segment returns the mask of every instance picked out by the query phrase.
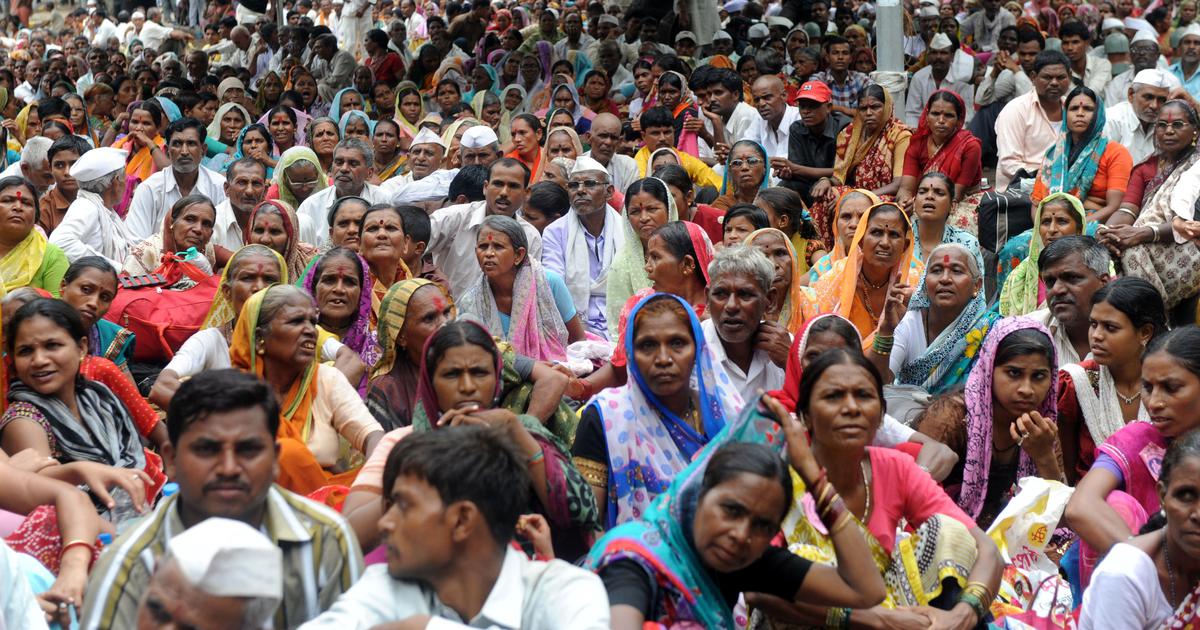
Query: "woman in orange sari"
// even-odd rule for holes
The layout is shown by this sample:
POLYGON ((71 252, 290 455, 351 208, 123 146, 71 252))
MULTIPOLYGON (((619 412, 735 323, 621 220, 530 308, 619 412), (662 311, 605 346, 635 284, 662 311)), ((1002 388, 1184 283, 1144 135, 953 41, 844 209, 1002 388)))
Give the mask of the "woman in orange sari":
POLYGON ((333 367, 319 362, 317 350, 317 309, 312 297, 297 286, 276 284, 257 292, 244 305, 230 340, 230 357, 232 366, 260 377, 273 387, 281 403, 281 420, 277 436, 279 448, 279 485, 306 496, 326 486, 350 485, 366 457, 370 456, 384 432, 343 374, 333 367))
POLYGON ((171 162, 165 151, 165 142, 160 133, 166 118, 163 111, 156 102, 149 100, 131 104, 126 121, 122 121, 122 116, 118 116, 116 123, 128 122, 128 133, 110 146, 127 151, 126 168, 127 179, 125 197, 114 209, 123 219, 131 201, 136 185, 146 180, 154 173, 169 166, 171 162))
POLYGON ((540 146, 543 136, 542 124, 536 115, 526 113, 514 116, 510 125, 513 150, 504 155, 521 161, 533 173, 539 172, 542 151, 540 146))

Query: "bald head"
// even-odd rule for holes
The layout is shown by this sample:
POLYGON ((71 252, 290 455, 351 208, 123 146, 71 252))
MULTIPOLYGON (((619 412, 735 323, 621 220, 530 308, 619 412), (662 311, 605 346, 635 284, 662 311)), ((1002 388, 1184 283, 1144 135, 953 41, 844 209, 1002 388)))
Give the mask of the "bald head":
POLYGON ((591 156, 607 167, 611 161, 620 144, 622 124, 619 118, 610 113, 601 113, 594 118, 591 125, 591 156))
POLYGON ((755 107, 761 117, 769 122, 773 126, 777 126, 782 119, 787 105, 784 93, 784 86, 782 80, 777 75, 763 75, 754 82, 751 89, 755 107))

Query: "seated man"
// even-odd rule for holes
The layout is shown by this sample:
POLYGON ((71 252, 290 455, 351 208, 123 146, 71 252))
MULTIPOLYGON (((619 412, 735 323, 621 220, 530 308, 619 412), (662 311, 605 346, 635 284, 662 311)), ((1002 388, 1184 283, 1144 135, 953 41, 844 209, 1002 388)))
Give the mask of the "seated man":
POLYGON ((701 324, 704 336, 715 356, 744 400, 755 400, 761 391, 770 391, 782 388, 791 340, 787 330, 776 322, 765 319, 767 308, 773 303, 777 289, 772 285, 775 274, 773 265, 760 250, 746 245, 720 249, 709 266, 710 281, 707 290, 707 311, 711 317, 701 324))
POLYGON ((168 627, 202 630, 257 630, 269 624, 283 595, 282 552, 259 531, 240 521, 221 518, 211 518, 181 533, 168 542, 166 551, 149 582, 138 609, 137 630, 151 630, 168 627))
MULTIPOLYGON (((669 110, 661 107, 653 107, 642 112, 639 121, 644 146, 634 156, 641 177, 649 176, 653 170, 650 160, 656 150, 663 148, 675 148, 675 135, 674 120, 669 110)), ((692 155, 676 150, 675 152, 681 166, 687 171, 689 176, 697 186, 710 186, 716 189, 721 189, 722 179, 707 164, 692 155)))
POLYGON ((285 580, 282 602, 273 622, 276 627, 296 628, 330 606, 362 573, 363 563, 359 546, 348 524, 335 511, 273 485, 279 469, 276 436, 280 421, 280 407, 270 385, 233 368, 201 372, 180 386, 167 409, 167 426, 171 444, 163 452, 169 476, 179 484, 179 492, 159 502, 153 512, 144 517, 106 549, 93 570, 80 626, 86 629, 135 628, 138 605, 169 541, 186 529, 214 516, 239 520, 265 533, 282 552, 285 580))
POLYGON ((1092 237, 1075 235, 1060 238, 1046 247, 1038 257, 1038 268, 1041 281, 1045 286, 1046 307, 1032 312, 1027 316, 1045 325, 1051 333, 1059 368, 1072 363, 1077 363, 1090 355, 1090 318, 1092 298, 1096 291, 1110 280, 1111 258, 1109 251, 1092 237))
POLYGON ((306 630, 364 628, 400 621, 399 627, 426 628, 520 628, 524 630, 609 629, 609 600, 598 576, 559 560, 535 561, 510 545, 529 489, 529 474, 524 459, 497 429, 474 426, 458 426, 412 435, 401 440, 390 453, 383 474, 385 512, 379 523, 387 538, 388 564, 374 566, 324 614, 302 627, 306 630))

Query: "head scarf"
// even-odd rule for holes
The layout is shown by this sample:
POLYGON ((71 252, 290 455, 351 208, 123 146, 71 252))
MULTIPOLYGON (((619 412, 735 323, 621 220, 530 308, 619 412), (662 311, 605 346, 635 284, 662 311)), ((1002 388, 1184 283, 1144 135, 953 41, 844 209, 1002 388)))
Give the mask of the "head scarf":
MULTIPOLYGON (((977 290, 955 319, 933 340, 927 340, 927 347, 918 357, 904 364, 896 375, 897 383, 909 385, 917 385, 934 395, 943 393, 961 384, 968 375, 985 337, 999 314, 988 308, 982 290, 977 290)), ((908 309, 931 309, 931 303, 926 288, 926 282, 923 277, 910 301, 908 309)), ((943 245, 957 248, 979 264, 977 253, 958 243, 943 243, 943 245)), ((983 277, 983 268, 978 266, 979 278, 983 277)))
POLYGON ((477 316, 492 335, 512 344, 517 353, 542 361, 565 361, 568 333, 541 264, 527 251, 524 258, 516 268, 513 282, 508 331, 504 329, 500 311, 487 275, 481 274, 479 281, 465 293, 460 302, 462 313, 477 316))
POLYGON ((154 98, 161 107, 169 122, 173 122, 182 118, 182 113, 178 106, 170 99, 163 96, 159 96, 154 98))
POLYGON ((207 136, 218 141, 221 137, 221 129, 220 124, 225 114, 234 109, 240 112, 243 117, 243 127, 250 124, 252 119, 248 111, 242 105, 231 102, 220 105, 213 120, 207 127, 207 136))
POLYGON ((499 96, 500 92, 500 81, 499 76, 496 70, 492 65, 486 63, 482 63, 477 66, 484 70, 492 80, 492 85, 487 89, 481 92, 473 89, 463 96, 463 100, 469 102, 475 96, 483 92, 490 92, 499 96))
MULTIPOLYGON (((633 195, 626 197, 626 207, 622 208, 621 228, 624 233, 624 243, 613 259, 609 272, 609 280, 606 291, 606 308, 608 312, 607 321, 610 332, 610 338, 616 338, 620 312, 628 299, 639 290, 651 288, 651 283, 645 271, 645 254, 640 238, 628 218, 628 207, 633 195)), ((647 178, 657 180, 667 193, 668 222, 680 220, 674 198, 665 182, 656 178, 647 178)))
MULTIPOLYGON (((294 108, 290 108, 296 118, 295 142, 294 146, 305 145, 307 138, 306 133, 309 123, 314 119, 308 113, 294 108)), ((271 112, 270 109, 258 119, 257 123, 271 129, 268 118, 271 112)))
POLYGON ((451 156, 451 148, 455 140, 455 137, 462 126, 468 122, 482 125, 482 122, 473 118, 461 118, 450 123, 450 124, 441 135, 441 139, 446 150, 443 156, 451 156))
MULTIPOLYGON (((366 366, 374 365, 380 355, 380 347, 371 328, 371 299, 373 281, 367 264, 361 255, 356 254, 355 259, 359 266, 362 281, 358 307, 350 327, 341 339, 342 343, 357 353, 366 366)), ((319 264, 312 264, 302 282, 302 286, 316 301, 316 271, 319 264)))
MULTIPOLYGON (((393 372, 402 364, 408 363, 406 356, 394 342, 404 328, 409 301, 414 294, 423 287, 429 285, 436 287, 451 304, 453 309, 453 301, 442 286, 424 278, 415 278, 400 281, 390 286, 381 303, 377 335, 382 357, 375 364, 371 377, 378 378, 393 372)), ((411 393, 415 393, 415 379, 411 393)), ((413 365, 415 378, 415 370, 417 366, 413 365)))
MULTIPOLYGON (((300 376, 296 378, 280 401, 281 413, 278 437, 295 439, 305 444, 312 429, 311 413, 318 387, 315 377, 319 360, 319 351, 304 368, 300 376)), ((265 380, 265 361, 259 358, 256 345, 261 341, 257 334, 260 323, 261 308, 266 296, 273 290, 279 290, 283 285, 275 284, 254 294, 244 304, 230 339, 230 357, 232 366, 265 380)))
MULTIPOLYGON (((965 117, 959 117, 958 126, 954 134, 925 165, 925 172, 936 170, 943 172, 951 172, 951 169, 943 165, 960 159, 962 152, 973 143, 978 145, 979 141, 972 133, 965 128, 965 117)), ((966 112, 965 104, 961 96, 949 89, 939 89, 933 93, 923 109, 919 120, 917 129, 913 134, 910 141, 910 146, 924 147, 928 139, 932 134, 932 130, 928 123, 929 104, 932 100, 933 94, 944 93, 951 95, 960 106, 960 110, 966 112)))
POLYGON ((762 228, 754 231, 743 240, 743 245, 752 245, 755 240, 767 234, 773 234, 779 237, 787 248, 790 258, 790 277, 786 295, 779 316, 778 323, 786 328, 791 334, 796 334, 804 327, 809 318, 817 312, 815 294, 810 287, 801 286, 802 273, 800 269, 800 260, 791 239, 780 230, 773 228, 762 228))
POLYGON ((270 70, 264 74, 258 83, 258 91, 255 104, 259 111, 267 111, 274 107, 277 103, 266 103, 264 99, 265 95, 262 89, 262 84, 272 76, 279 81, 282 89, 283 83, 282 77, 274 70, 270 70))
POLYGON ((356 110, 351 110, 343 113, 339 121, 339 132, 342 138, 346 138, 346 130, 350 121, 354 118, 361 118, 367 127, 368 137, 373 136, 374 131, 375 121, 372 121, 368 115, 362 111, 356 110))
POLYGON ((407 135, 410 139, 415 137, 419 131, 419 125, 421 121, 427 114, 423 98, 420 98, 419 88, 412 81, 404 81, 397 85, 394 109, 396 122, 400 125, 402 134, 407 135), (401 110, 402 92, 409 89, 414 89, 418 90, 418 97, 420 104, 420 110, 418 114, 416 124, 411 123, 402 115, 401 110))
MULTIPOLYGON (((511 134, 510 130, 511 122, 511 114, 503 108, 503 103, 500 103, 500 120, 495 130, 501 146, 508 145, 511 141, 511 134)), ((483 112, 486 106, 486 97, 489 92, 479 92, 474 95, 470 102, 471 107, 477 119, 483 122, 483 112)))
MULTIPOLYGON (((559 109, 564 109, 555 107, 554 102, 554 97, 559 91, 564 89, 568 91, 571 96, 573 109, 569 110, 576 125, 586 118, 589 111, 582 105, 578 90, 572 82, 568 81, 554 86, 547 92, 547 100, 545 109, 539 112, 539 116, 543 116, 551 114, 559 109)), ((594 113, 589 117, 594 118, 594 113)))
POLYGON ((609 476, 611 487, 608 498, 607 523, 609 527, 641 516, 654 497, 665 490, 669 482, 743 407, 742 399, 708 346, 698 317, 682 297, 666 293, 654 293, 639 300, 632 310, 621 342, 629 359, 627 366, 629 377, 625 386, 603 390, 589 404, 611 428, 606 428, 610 462, 614 462, 609 476), (679 417, 661 402, 648 385, 635 360, 634 342, 637 329, 637 315, 645 305, 656 299, 675 300, 689 319, 691 336, 696 345, 695 358, 691 371, 703 433, 697 432, 687 420, 679 417))
POLYGON ((287 265, 288 276, 292 278, 299 278, 303 276, 307 264, 317 253, 317 248, 299 241, 299 226, 295 210, 288 204, 280 200, 265 200, 252 211, 247 226, 247 231, 243 238, 245 242, 251 242, 251 235, 255 221, 261 211, 276 212, 282 219, 283 227, 287 235, 287 240, 283 257, 287 265))
POLYGON ((1042 199, 1036 210, 1030 235, 1029 254, 1009 275, 1002 288, 999 300, 999 312, 1004 316, 1024 315, 1039 309, 1039 296, 1040 276, 1038 268, 1038 260, 1044 245, 1041 240, 1039 227, 1043 210, 1048 203, 1065 200, 1075 212, 1074 217, 1078 223, 1081 235, 1086 224, 1086 210, 1079 199, 1065 192, 1055 192, 1042 199))
POLYGON ((527 111, 527 105, 528 93, 524 87, 517 82, 505 87, 502 91, 500 97, 502 111, 506 112, 511 116, 516 116, 527 111), (505 95, 512 90, 517 90, 521 97, 519 104, 514 109, 508 109, 505 103, 505 95))
POLYGON ((894 101, 890 91, 884 89, 883 113, 884 121, 880 128, 870 135, 866 134, 864 117, 861 110, 857 109, 850 127, 844 150, 839 152, 845 157, 835 162, 834 176, 844 183, 860 163, 874 150, 886 150, 890 162, 892 157, 891 151, 886 149, 887 144, 894 146, 907 136, 911 136, 911 131, 894 114, 894 101))
POLYGON ((530 179, 531 184, 542 181, 547 164, 551 161, 548 157, 548 152, 551 136, 557 133, 564 133, 568 134, 575 149, 577 158, 584 153, 581 141, 575 129, 564 125, 553 128, 546 133, 543 143, 541 155, 548 158, 539 160, 538 166, 530 179))
POLYGON ((231 298, 226 298, 223 288, 229 286, 231 272, 242 256, 251 253, 264 254, 268 252, 278 261, 280 273, 280 282, 284 284, 290 282, 286 263, 281 255, 268 247, 256 244, 250 244, 244 246, 234 253, 229 262, 223 270, 220 281, 211 306, 202 324, 200 329, 217 328, 226 329, 230 323, 236 319, 238 313, 235 309, 231 298))
POLYGON ((763 191, 770 186, 771 173, 770 168, 770 159, 766 151, 762 145, 753 140, 739 140, 731 147, 727 159, 722 179, 721 194, 735 194, 735 184, 731 176, 733 168, 731 164, 733 157, 733 150, 739 145, 746 143, 752 144, 757 150, 763 161, 764 175, 758 189, 763 191))
POLYGON ((318 157, 313 150, 305 146, 295 146, 283 152, 274 170, 273 179, 278 188, 280 200, 293 207, 297 207, 301 203, 290 188, 285 177, 287 169, 299 162, 308 162, 315 166, 317 177, 317 183, 312 195, 329 187, 328 178, 321 165, 318 157))
MULTIPOLYGON (((851 315, 856 298, 861 275, 862 261, 861 242, 865 235, 871 214, 875 208, 885 205, 897 208, 902 220, 907 226, 906 246, 900 257, 897 269, 904 271, 901 281, 910 285, 915 285, 923 275, 925 265, 915 257, 913 253, 915 238, 907 214, 893 203, 885 202, 873 206, 864 213, 860 219, 846 257, 834 264, 832 270, 821 277, 815 289, 819 306, 820 312, 834 312, 853 321, 851 315)), ((859 329, 860 335, 864 336, 864 344, 872 342, 874 338, 874 322, 869 330, 859 329)), ((895 269, 889 277, 889 284, 894 279, 895 269)))
MULTIPOLYGON (((260 124, 256 123, 245 127, 240 131, 235 142, 235 153, 222 167, 222 171, 227 171, 231 164, 243 158, 248 157, 243 149, 246 134, 252 130, 257 130, 265 136, 268 146, 267 155, 274 155, 276 151, 275 143, 268 129, 260 124)), ((267 164, 263 163, 267 178, 271 177, 273 173, 273 168, 267 164)))
POLYGON ((828 318, 842 319, 856 335, 856 341, 861 347, 861 338, 857 330, 849 320, 835 313, 824 313, 810 319, 803 325, 802 332, 796 334, 788 355, 785 371, 785 380, 783 390, 770 392, 791 411, 795 411, 800 401, 800 384, 803 373, 803 359, 814 327, 818 322, 828 318))
POLYGON ((1076 143, 1068 127, 1067 116, 1063 117, 1060 134, 1054 145, 1048 149, 1044 162, 1045 166, 1040 178, 1051 192, 1070 192, 1080 199, 1085 199, 1089 193, 1099 167, 1100 160, 1109 142, 1104 132, 1106 119, 1103 103, 1091 89, 1081 86, 1073 91, 1066 101, 1083 96, 1091 99, 1096 106, 1095 114, 1082 142, 1076 143))
POLYGON ((708 268, 715 254, 713 245, 706 231, 701 227, 693 222, 680 220, 687 230, 695 256, 697 266, 703 278, 706 287, 710 281, 708 268))
POLYGON ((28 119, 36 104, 35 102, 31 102, 20 109, 15 118, 16 127, 20 132, 22 136, 28 140, 29 136, 28 131, 28 119))
POLYGON ((349 110, 343 111, 340 104, 341 99, 344 94, 348 92, 352 92, 359 95, 360 99, 365 107, 367 100, 355 87, 348 87, 340 90, 335 94, 330 104, 329 117, 338 121, 342 120, 342 116, 349 110))
MULTIPOLYGON (((966 424, 967 444, 962 488, 957 503, 973 519, 978 518, 983 507, 987 492, 989 472, 992 458, 993 422, 993 377, 998 346, 1009 335, 1019 330, 1032 329, 1044 334, 1050 341, 1050 333, 1040 322, 1024 317, 998 319, 984 340, 978 360, 968 376, 964 396, 967 412, 966 424)), ((1049 378, 1049 392, 1039 405, 1038 412, 1052 424, 1056 423, 1058 378, 1049 378)), ((1037 474, 1033 462, 1024 450, 1019 450, 1017 479, 1037 474)), ((1053 344, 1051 341, 1049 363, 1052 368, 1057 365, 1053 344)))

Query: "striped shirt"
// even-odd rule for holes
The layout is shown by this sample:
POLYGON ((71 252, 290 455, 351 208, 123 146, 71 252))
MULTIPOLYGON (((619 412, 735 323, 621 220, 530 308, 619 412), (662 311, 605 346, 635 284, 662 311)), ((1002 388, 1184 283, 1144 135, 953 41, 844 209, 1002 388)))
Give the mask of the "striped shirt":
MULTIPOLYGON (((283 552, 284 597, 274 622, 275 628, 295 628, 329 608, 362 574, 364 567, 360 547, 348 523, 332 509, 273 485, 266 496, 267 508, 261 529, 283 552)), ((172 537, 185 530, 176 505, 179 494, 160 501, 158 506, 106 549, 92 571, 87 590, 88 595, 80 627, 87 630, 135 627, 139 604, 158 560, 172 537)))

